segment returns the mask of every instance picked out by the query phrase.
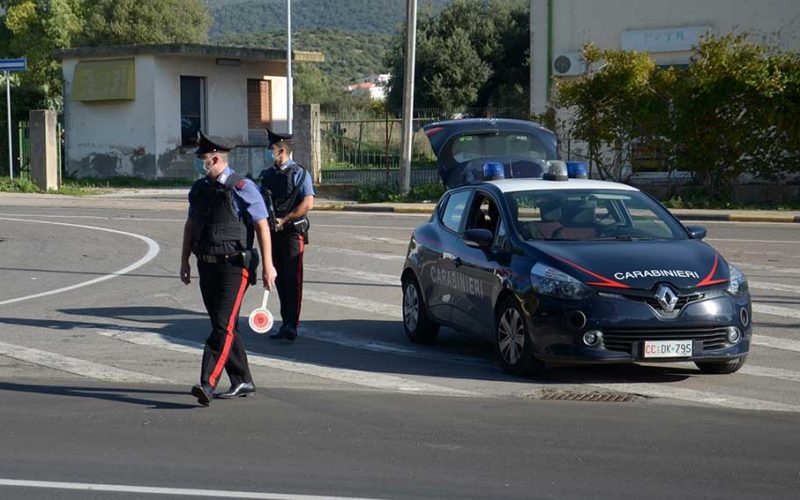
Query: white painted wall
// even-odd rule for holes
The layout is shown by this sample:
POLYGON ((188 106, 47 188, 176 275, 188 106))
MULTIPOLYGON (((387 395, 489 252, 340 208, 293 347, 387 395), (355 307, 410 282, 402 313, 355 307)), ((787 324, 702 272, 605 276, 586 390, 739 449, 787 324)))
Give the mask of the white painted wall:
POLYGON ((92 176, 131 175, 150 178, 176 175, 190 169, 193 150, 180 148, 180 76, 197 76, 206 78, 206 127, 209 134, 221 136, 237 144, 246 144, 248 135, 247 118, 247 79, 266 79, 272 82, 272 126, 277 132, 287 131, 286 87, 286 66, 279 62, 244 62, 239 66, 219 66, 214 57, 139 55, 135 57, 136 77, 136 98, 132 101, 83 103, 70 100, 74 69, 79 59, 67 59, 63 61, 65 84, 65 115, 66 169, 83 177, 92 176))
MULTIPOLYGON (((621 49, 622 32, 633 30, 651 30, 692 26, 710 26, 714 32, 721 34, 736 28, 736 32, 750 31, 752 41, 762 44, 776 45, 785 50, 800 51, 800 0, 553 0, 549 2, 542 0, 530 0, 532 12, 532 25, 537 27, 534 33, 539 34, 546 24, 547 4, 553 7, 552 58, 564 53, 579 51, 583 45, 590 42, 601 48, 621 49)), ((543 55, 542 45, 547 39, 539 35, 532 43, 532 82, 542 82, 542 74, 547 75, 551 64, 543 55)), ((689 51, 650 53, 658 63, 684 63, 688 61, 689 51)), ((540 83, 532 86, 531 109, 540 111, 546 107, 540 83)))
POLYGON ((83 102, 71 101, 71 94, 74 71, 79 59, 69 59, 62 62, 65 81, 65 142, 66 170, 69 174, 75 171, 81 176, 135 175, 134 162, 138 157, 155 153, 154 115, 155 111, 154 82, 151 76, 154 71, 154 58, 150 56, 140 56, 135 59, 136 83, 136 93, 134 101, 83 102))

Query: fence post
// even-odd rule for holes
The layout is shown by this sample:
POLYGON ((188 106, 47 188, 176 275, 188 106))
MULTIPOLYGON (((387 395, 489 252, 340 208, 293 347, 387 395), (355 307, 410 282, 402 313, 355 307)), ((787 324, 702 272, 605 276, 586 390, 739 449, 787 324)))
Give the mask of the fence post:
POLYGON ((319 104, 302 104, 294 106, 293 127, 293 155, 296 162, 304 166, 312 177, 314 184, 319 184, 321 172, 321 147, 320 114, 319 104))
POLYGON ((52 110, 31 110, 29 114, 30 140, 30 162, 31 180, 42 190, 58 189, 57 154, 57 133, 56 129, 57 119, 56 112, 52 110))

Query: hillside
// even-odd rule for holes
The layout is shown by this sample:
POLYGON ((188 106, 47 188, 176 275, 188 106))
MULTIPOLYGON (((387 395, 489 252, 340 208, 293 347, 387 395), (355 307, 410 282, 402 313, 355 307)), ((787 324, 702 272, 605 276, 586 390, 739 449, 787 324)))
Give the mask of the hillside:
MULTIPOLYGON (((388 35, 397 33, 405 18, 405 0, 292 0, 292 31, 329 30, 347 32, 371 33, 388 35)), ((214 20, 210 34, 212 39, 224 38, 229 39, 231 35, 285 30, 286 20, 285 8, 287 0, 209 0, 208 4, 214 20)), ((438 12, 451 0, 419 0, 418 12, 438 12)))
MULTIPOLYGON (((297 50, 321 51, 325 56, 325 62, 319 65, 320 69, 336 86, 343 86, 361 76, 387 71, 384 62, 387 49, 391 42, 392 36, 384 34, 355 33, 327 30, 293 32, 293 48, 297 50)), ((258 47, 285 47, 286 41, 285 32, 269 32, 258 34, 233 34, 214 40, 227 45, 238 45, 258 47)))

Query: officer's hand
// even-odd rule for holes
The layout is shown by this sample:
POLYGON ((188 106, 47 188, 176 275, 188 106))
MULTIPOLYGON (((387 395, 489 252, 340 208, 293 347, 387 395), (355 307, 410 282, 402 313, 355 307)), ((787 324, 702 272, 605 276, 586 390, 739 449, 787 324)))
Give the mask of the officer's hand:
POLYGON ((275 286, 275 281, 277 276, 277 272, 274 266, 270 265, 262 270, 262 278, 264 285, 264 287, 270 290, 273 290, 275 286))
POLYGON ((277 230, 281 230, 286 221, 285 218, 276 218, 275 225, 276 223, 276 228, 277 230))
POLYGON ((190 275, 191 271, 190 263, 186 262, 181 264, 180 273, 180 278, 183 283, 187 285, 191 283, 190 275))

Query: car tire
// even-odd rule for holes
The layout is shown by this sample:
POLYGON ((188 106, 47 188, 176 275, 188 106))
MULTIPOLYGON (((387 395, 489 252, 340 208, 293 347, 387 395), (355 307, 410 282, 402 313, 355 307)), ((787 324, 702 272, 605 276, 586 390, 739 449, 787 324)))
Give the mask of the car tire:
POLYGON ((533 344, 527 321, 518 300, 511 295, 503 300, 497 310, 495 322, 495 351, 502 369, 507 373, 517 376, 534 375, 543 373, 546 369, 544 362, 535 358, 533 344))
POLYGON ((439 330, 439 325, 435 323, 428 318, 426 309, 422 294, 417 280, 412 276, 403 279, 403 302, 402 306, 403 318, 403 324, 406 335, 412 342, 420 344, 428 344, 433 342, 437 338, 439 330))
POLYGON ((695 364, 703 373, 712 374, 730 374, 736 372, 745 364, 746 356, 740 358, 728 361, 696 361, 695 364))

